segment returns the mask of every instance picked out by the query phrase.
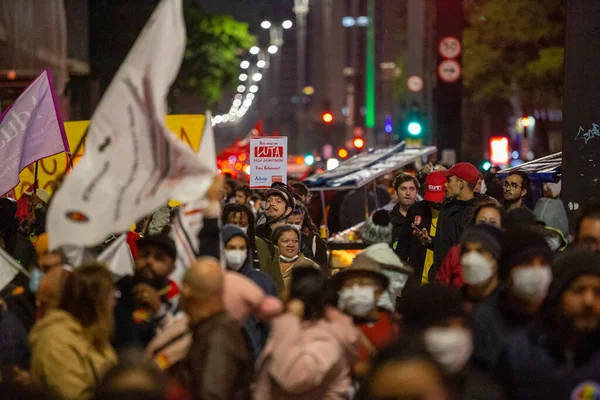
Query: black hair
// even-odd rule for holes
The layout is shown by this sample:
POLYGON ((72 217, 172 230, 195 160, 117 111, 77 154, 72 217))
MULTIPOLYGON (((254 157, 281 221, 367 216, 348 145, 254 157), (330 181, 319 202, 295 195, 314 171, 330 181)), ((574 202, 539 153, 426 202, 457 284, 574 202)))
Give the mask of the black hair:
POLYGON ((600 219, 600 202, 593 202, 583 206, 577 217, 575 225, 575 235, 578 236, 583 220, 588 219, 600 219))
POLYGON ((508 174, 509 177, 515 175, 520 176, 522 179, 522 187, 520 188, 527 190, 528 193, 530 193, 531 181, 529 177, 526 172, 520 171, 514 171, 508 174))
POLYGON ((282 234, 286 232, 291 232, 289 231, 296 233, 300 242, 301 238, 301 233, 295 228, 288 224, 277 227, 273 232, 271 238, 272 243, 277 246, 278 241, 282 235, 282 234))
POLYGON ((406 173, 402 173, 396 177, 393 184, 394 189, 397 193, 398 188, 404 183, 411 181, 415 184, 417 190, 418 190, 420 185, 418 179, 414 176, 410 174, 406 173))
POLYGON ((486 200, 478 203, 473 209, 470 220, 470 225, 475 225, 477 216, 483 209, 490 208, 494 209, 499 212, 500 218, 501 226, 504 226, 504 220, 506 213, 504 207, 499 204, 495 199, 486 200))
POLYGON ((247 235, 249 240, 252 245, 255 240, 255 219, 254 215, 250 209, 247 205, 242 205, 234 203, 228 203, 224 208, 222 214, 222 223, 227 225, 228 219, 230 214, 235 214, 242 213, 247 215, 248 222, 247 235))
POLYGON ((235 187, 234 193, 237 192, 242 192, 246 198, 250 198, 252 196, 253 192, 249 187, 248 185, 243 185, 236 188, 235 187))
POLYGON ((303 216, 303 228, 306 227, 313 234, 317 235, 319 232, 310 215, 305 205, 300 202, 297 202, 291 215, 295 215, 300 214, 303 216))
POLYGON ((311 267, 298 267, 292 269, 292 273, 290 289, 290 298, 301 300, 305 305, 304 316, 304 320, 316 320, 324 317, 325 307, 327 303, 328 283, 327 276, 319 269, 311 267))
POLYGON ((380 369, 390 364, 414 361, 423 361, 430 365, 437 373, 442 384, 447 387, 449 386, 449 381, 440 364, 436 362, 426 348, 421 334, 416 333, 401 337, 399 341, 381 349, 373 359, 369 375, 360 389, 355 398, 358 400, 365 400, 372 399, 372 386, 374 377, 380 369))
POLYGON ((301 196, 305 196, 308 195, 308 188, 304 183, 300 182, 296 182, 291 185, 293 192, 301 196))
POLYGON ((151 361, 144 357, 144 354, 138 351, 127 350, 120 355, 120 363, 107 372, 98 384, 96 389, 94 398, 95 400, 130 399, 164 399, 167 393, 168 382, 166 377, 151 361), (153 387, 145 388, 136 388, 118 387, 126 381, 126 377, 131 373, 137 373, 145 375, 149 383, 153 384, 153 387))

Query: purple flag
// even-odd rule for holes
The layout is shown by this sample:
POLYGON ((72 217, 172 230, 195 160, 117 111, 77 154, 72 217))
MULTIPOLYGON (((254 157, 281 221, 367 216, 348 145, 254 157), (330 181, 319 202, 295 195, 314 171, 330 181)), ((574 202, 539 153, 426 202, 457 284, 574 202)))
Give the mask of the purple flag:
POLYGON ((69 152, 69 147, 52 80, 49 70, 45 69, 3 113, 0 117, 0 194, 5 194, 18 185, 20 172, 29 165, 41 159, 63 152, 69 152))

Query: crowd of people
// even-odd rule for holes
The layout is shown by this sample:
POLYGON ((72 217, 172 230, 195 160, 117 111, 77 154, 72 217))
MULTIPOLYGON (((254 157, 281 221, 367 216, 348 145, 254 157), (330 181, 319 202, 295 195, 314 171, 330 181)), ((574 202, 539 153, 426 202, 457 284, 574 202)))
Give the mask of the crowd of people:
POLYGON ((325 211, 302 182, 274 183, 267 191, 253 191, 243 183, 217 175, 207 193, 196 261, 188 266, 182 281, 174 281, 178 247, 169 234, 178 210, 164 207, 136 224, 136 229, 124 234, 135 263, 133 275, 117 276, 95 258, 115 239, 115 235, 89 251, 83 260, 72 248, 49 249, 44 220, 51 197, 41 189, 16 200, 0 198, 0 247, 26 269, 0 291, 0 392, 4 398, 69 399, 385 399, 464 400, 489 399, 594 399, 600 397, 600 203, 583 206, 571 232, 560 196, 560 183, 532 184, 527 174, 513 171, 502 182, 496 175, 483 176, 472 164, 460 162, 450 168, 429 164, 416 174, 404 172, 371 185, 372 198, 357 191, 329 194, 325 211), (346 268, 331 269, 327 236, 352 225, 366 207, 373 211, 360 231, 364 248, 346 268))

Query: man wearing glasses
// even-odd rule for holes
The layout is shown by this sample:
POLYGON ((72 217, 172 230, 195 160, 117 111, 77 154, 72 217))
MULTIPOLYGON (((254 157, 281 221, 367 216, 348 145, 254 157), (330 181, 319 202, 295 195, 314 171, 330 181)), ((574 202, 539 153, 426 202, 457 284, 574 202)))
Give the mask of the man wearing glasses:
POLYGON ((503 195, 505 200, 504 207, 509 210, 521 207, 525 207, 524 199, 530 188, 530 180, 527 174, 521 171, 515 171, 510 173, 502 185, 503 189, 503 195))

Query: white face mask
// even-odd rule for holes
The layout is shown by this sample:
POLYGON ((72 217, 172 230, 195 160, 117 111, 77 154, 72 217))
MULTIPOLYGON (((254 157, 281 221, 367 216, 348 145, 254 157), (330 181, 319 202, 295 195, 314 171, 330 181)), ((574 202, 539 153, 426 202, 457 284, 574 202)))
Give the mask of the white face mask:
POLYGON ((390 283, 387 289, 380 297, 377 303, 378 307, 380 307, 390 311, 390 312, 394 312, 396 307, 396 301, 397 297, 401 292, 406 284, 409 276, 406 274, 401 273, 391 272, 384 270, 384 274, 390 278, 390 283))
POLYGON ((452 374, 456 373, 463 369, 471 356, 473 348, 473 341, 472 332, 467 329, 459 327, 449 327, 445 328, 439 327, 433 327, 426 330, 424 334, 425 345, 428 351, 437 362, 440 363, 446 372, 452 374))
POLYGON ((511 270, 511 274, 513 285, 512 292, 516 297, 529 304, 537 303, 545 298, 547 294, 549 286, 552 280, 552 272, 549 266, 536 267, 522 267, 511 270))
POLYGON ((281 259, 286 262, 292 262, 298 259, 299 255, 296 255, 292 257, 287 257, 283 255, 280 255, 280 259, 281 259))
POLYGON ((302 224, 287 224, 299 231, 303 230, 302 229, 302 224))
POLYGON ((551 250, 554 252, 559 250, 561 246, 561 242, 562 242, 560 238, 556 236, 551 236, 553 237, 546 237, 545 239, 551 250))
POLYGON ((239 250, 225 249, 224 254, 226 262, 228 268, 232 270, 239 271, 245 263, 247 256, 247 250, 239 250))
POLYGON ((239 229, 245 234, 247 234, 248 227, 242 227, 238 225, 233 225, 235 226, 239 229))
POLYGON ((362 287, 358 285, 355 285, 350 288, 344 288, 339 291, 338 308, 347 312, 353 316, 358 317, 364 317, 372 311, 375 307, 375 289, 372 287, 362 287))
POLYGON ((461 263, 465 282, 470 285, 478 285, 484 283, 492 277, 494 273, 494 263, 478 252, 474 251, 471 251, 464 254, 461 258, 461 263))

